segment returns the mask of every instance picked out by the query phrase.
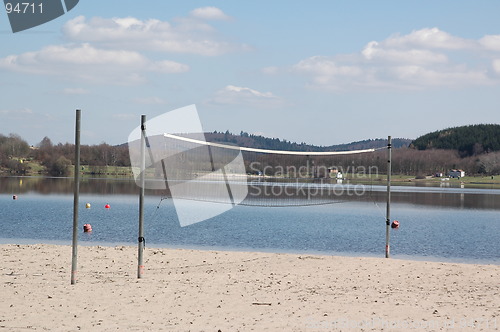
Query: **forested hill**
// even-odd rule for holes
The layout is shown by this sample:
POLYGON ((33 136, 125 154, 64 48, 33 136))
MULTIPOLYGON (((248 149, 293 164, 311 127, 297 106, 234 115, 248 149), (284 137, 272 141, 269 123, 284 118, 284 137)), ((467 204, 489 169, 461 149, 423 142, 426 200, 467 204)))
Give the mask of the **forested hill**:
MULTIPOLYGON (((387 145, 387 139, 383 139, 377 138, 379 139, 371 139, 360 141, 344 144, 334 145, 326 148, 329 150, 336 151, 342 151, 370 149, 374 149, 388 146, 387 145)), ((412 140, 411 139, 397 138, 392 138, 392 148, 398 148, 407 147, 411 144, 412 140)))
MULTIPOLYGON (((332 151, 345 151, 385 147, 387 144, 387 139, 370 139, 346 144, 327 146, 317 146, 304 143, 297 143, 276 138, 272 138, 241 132, 238 136, 227 131, 225 133, 216 131, 214 132, 205 134, 207 141, 213 142, 230 143, 238 146, 274 150, 299 151, 309 151, 313 152, 332 151)), ((409 145, 413 140, 396 138, 397 139, 393 139, 393 147, 397 148, 410 146, 409 145)))
POLYGON ((450 128, 430 133, 422 136, 413 141, 411 145, 418 150, 435 149, 440 149, 457 150, 462 157, 477 155, 487 152, 500 151, 500 125, 496 124, 481 124, 479 125, 473 125, 450 128))

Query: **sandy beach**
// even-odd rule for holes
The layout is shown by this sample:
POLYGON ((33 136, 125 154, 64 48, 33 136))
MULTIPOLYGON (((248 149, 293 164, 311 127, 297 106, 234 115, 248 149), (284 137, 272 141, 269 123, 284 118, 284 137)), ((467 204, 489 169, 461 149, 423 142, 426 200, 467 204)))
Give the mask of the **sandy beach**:
POLYGON ((79 247, 77 285, 70 285, 71 247, 51 245, 1 245, 0 288, 0 331, 211 331, 215 332, 244 331, 404 331, 494 331, 500 328, 500 266, 412 261, 378 258, 342 257, 243 252, 207 251, 145 248, 145 278, 137 279, 137 247, 79 247))

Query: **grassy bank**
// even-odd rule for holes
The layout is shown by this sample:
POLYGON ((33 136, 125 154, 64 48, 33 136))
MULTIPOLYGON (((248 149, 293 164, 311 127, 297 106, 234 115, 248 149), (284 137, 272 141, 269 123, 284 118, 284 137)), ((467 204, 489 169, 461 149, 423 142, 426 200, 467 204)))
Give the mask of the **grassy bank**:
MULTIPOLYGON (((116 166, 96 166, 82 165, 80 171, 82 176, 95 176, 118 177, 134 177, 130 167, 116 166)), ((46 167, 38 162, 36 161, 24 161, 21 166, 16 169, 0 168, 0 175, 7 176, 45 176, 50 175, 46 167)), ((74 166, 71 165, 65 174, 60 174, 60 176, 74 176, 74 166)))
MULTIPOLYGON (((460 185, 460 184, 471 185, 500 185, 500 175, 492 176, 467 176, 459 179, 457 178, 442 178, 430 177, 418 178, 414 176, 404 175, 391 175, 391 183, 400 184, 408 183, 431 184, 435 185, 443 183, 455 184, 460 185)), ((387 180, 387 174, 378 174, 380 175, 375 175, 363 177, 346 177, 351 182, 367 184, 384 184, 387 180)))

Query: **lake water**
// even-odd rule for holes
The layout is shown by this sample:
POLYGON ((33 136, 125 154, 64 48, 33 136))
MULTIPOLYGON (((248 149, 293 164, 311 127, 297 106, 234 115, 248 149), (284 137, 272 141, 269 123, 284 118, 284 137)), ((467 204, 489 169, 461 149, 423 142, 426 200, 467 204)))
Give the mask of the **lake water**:
MULTIPOLYGON (((170 247, 305 253, 385 257, 385 186, 367 186, 363 197, 347 197, 337 204, 293 207, 272 207, 238 206, 223 214, 206 221, 184 227, 180 226, 171 199, 162 199, 161 192, 147 192, 145 208, 145 231, 146 247, 170 247)), ((391 257, 474 263, 500 264, 500 190, 451 187, 393 187, 392 219, 400 220, 401 228, 391 231, 391 257)), ((71 179, 51 178, 0 178, 0 243, 57 243, 70 244, 72 236, 73 186, 71 179), (19 196, 17 200, 11 199, 14 194, 19 196)), ((79 244, 92 244, 111 245, 118 244, 137 245, 138 189, 132 180, 86 179, 81 182, 79 244), (84 223, 91 223, 93 233, 83 233, 84 223), (92 204, 90 209, 85 208, 86 203, 92 204), (112 208, 104 209, 105 204, 109 204, 112 208)))

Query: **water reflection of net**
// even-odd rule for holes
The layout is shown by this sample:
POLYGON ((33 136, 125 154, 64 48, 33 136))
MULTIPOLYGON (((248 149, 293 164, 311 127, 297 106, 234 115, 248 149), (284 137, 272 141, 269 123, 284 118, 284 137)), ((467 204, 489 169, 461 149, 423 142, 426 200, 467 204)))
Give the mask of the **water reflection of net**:
POLYGON ((149 137, 147 144, 148 149, 145 174, 147 189, 166 189, 166 196, 178 199, 237 205, 268 206, 291 206, 314 205, 338 203, 363 193, 363 187, 342 183, 342 179, 337 179, 338 171, 329 165, 335 165, 335 157, 358 154, 368 154, 378 149, 372 149, 349 151, 337 151, 325 152, 268 150, 234 146, 224 143, 206 142, 204 133, 175 135, 167 134, 149 137))

